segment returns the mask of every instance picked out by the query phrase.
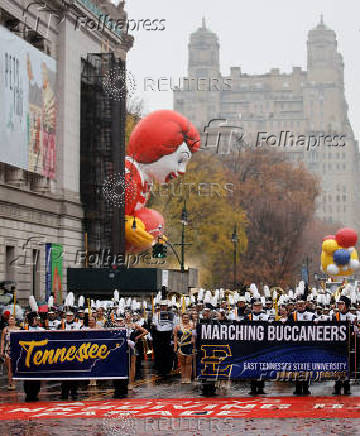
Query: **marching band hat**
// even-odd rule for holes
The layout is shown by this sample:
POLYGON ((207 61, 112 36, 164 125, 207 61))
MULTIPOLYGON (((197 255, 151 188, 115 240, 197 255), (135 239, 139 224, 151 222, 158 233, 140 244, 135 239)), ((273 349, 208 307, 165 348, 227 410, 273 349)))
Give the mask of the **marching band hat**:
POLYGON ((346 306, 346 307, 350 307, 351 303, 351 300, 347 297, 345 296, 341 296, 339 300, 339 302, 344 302, 346 306))

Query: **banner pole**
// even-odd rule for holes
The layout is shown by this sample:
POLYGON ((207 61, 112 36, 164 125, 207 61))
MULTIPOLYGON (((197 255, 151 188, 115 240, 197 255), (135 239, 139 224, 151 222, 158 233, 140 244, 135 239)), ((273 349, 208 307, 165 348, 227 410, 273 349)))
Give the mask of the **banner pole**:
POLYGON ((13 313, 14 318, 16 318, 16 288, 14 291, 14 295, 13 299, 14 298, 13 313))

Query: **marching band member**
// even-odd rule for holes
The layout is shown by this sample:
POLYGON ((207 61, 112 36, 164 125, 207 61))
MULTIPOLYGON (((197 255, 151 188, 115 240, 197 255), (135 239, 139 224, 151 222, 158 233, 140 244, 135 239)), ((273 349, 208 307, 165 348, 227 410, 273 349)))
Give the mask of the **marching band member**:
POLYGON ((195 351, 195 339, 193 335, 193 325, 188 314, 189 313, 183 313, 181 323, 175 326, 173 331, 174 335, 174 352, 177 353, 181 368, 181 375, 182 383, 191 383, 192 373, 192 365, 193 355, 195 351))
MULTIPOLYGON (((61 392, 62 390, 61 396, 62 400, 67 400, 69 396, 69 392, 71 393, 72 401, 76 401, 78 396, 77 392, 78 388, 78 380, 64 380, 61 384, 61 392)), ((82 325, 74 320, 74 315, 72 311, 68 311, 66 314, 66 321, 62 322, 58 327, 58 330, 79 330, 82 325)))
MULTIPOLYGON (((246 320, 251 322, 268 321, 268 315, 264 312, 261 300, 255 300, 253 303, 253 309, 248 315, 246 320)), ((250 387, 251 389, 249 393, 250 395, 265 394, 264 389, 265 384, 264 380, 250 379, 250 387)))
POLYGON ((168 311, 168 302, 163 300, 160 304, 160 311, 155 314, 152 322, 153 328, 152 337, 153 335, 153 344, 155 364, 161 376, 166 376, 170 371, 173 365, 173 349, 171 344, 172 334, 174 326, 174 318, 173 313, 168 311))
MULTIPOLYGON (((38 395, 40 391, 40 380, 24 380, 24 391, 26 394, 25 402, 33 402, 38 401, 38 395)), ((31 311, 27 317, 28 323, 25 327, 26 330, 32 331, 45 330, 39 325, 40 319, 37 312, 31 311)))
MULTIPOLYGON (((345 321, 351 323, 356 322, 356 317, 350 312, 350 308, 351 300, 345 296, 341 296, 337 304, 338 310, 333 316, 332 320, 336 322, 345 321)), ((341 388, 344 387, 344 395, 351 395, 350 381, 349 377, 344 379, 336 380, 334 387, 334 395, 341 395, 341 388)))
MULTIPOLYGON (((289 315, 288 322, 297 322, 314 321, 316 317, 314 313, 307 311, 305 301, 299 299, 296 304, 296 309, 289 315)), ((309 380, 296 380, 296 390, 294 391, 294 395, 308 395, 312 393, 309 390, 309 380)))
POLYGON ((8 390, 10 391, 15 390, 15 384, 13 383, 12 374, 10 355, 10 331, 19 330, 19 327, 16 326, 16 321, 14 316, 10 314, 8 321, 8 326, 5 326, 2 332, 1 337, 1 348, 0 355, 4 357, 6 367, 8 371, 8 390))

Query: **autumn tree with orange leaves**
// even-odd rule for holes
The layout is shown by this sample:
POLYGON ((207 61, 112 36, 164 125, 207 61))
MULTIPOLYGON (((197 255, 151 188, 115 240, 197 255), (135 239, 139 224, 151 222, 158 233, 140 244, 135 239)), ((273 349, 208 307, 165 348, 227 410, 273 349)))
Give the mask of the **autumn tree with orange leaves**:
POLYGON ((247 227, 248 247, 246 252, 240 256, 239 265, 239 280, 245 283, 255 282, 276 286, 292 285, 298 264, 297 257, 305 228, 312 219, 315 211, 315 200, 319 192, 319 184, 317 179, 302 166, 295 166, 286 159, 286 155, 275 150, 258 149, 254 150, 248 149, 225 160, 233 175, 235 187, 234 207, 245 210, 248 223, 247 227))

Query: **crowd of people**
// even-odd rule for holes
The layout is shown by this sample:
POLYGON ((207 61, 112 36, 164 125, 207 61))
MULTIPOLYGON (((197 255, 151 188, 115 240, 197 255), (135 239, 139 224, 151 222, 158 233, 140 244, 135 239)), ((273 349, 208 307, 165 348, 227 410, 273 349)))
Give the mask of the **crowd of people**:
MULTIPOLYGON (((3 313, 0 324, 1 332, 1 346, 0 353, 8 373, 8 390, 14 390, 10 358, 10 345, 9 338, 11 330, 77 330, 100 329, 126 329, 129 354, 129 379, 125 385, 123 380, 114 380, 115 397, 123 397, 128 391, 133 389, 136 378, 141 378, 142 364, 144 360, 152 360, 154 370, 162 377, 167 377, 171 372, 180 370, 182 383, 192 383, 195 377, 196 361, 196 327, 198 323, 208 322, 215 323, 229 321, 263 322, 344 321, 357 325, 360 320, 360 304, 352 301, 349 288, 335 296, 319 299, 309 298, 309 290, 305 286, 302 293, 290 293, 290 297, 284 293, 278 298, 260 296, 257 290, 251 289, 243 295, 238 294, 235 299, 223 298, 220 292, 216 301, 206 293, 195 298, 183 298, 182 303, 175 300, 164 300, 159 297, 151 305, 143 303, 142 310, 132 310, 142 304, 128 305, 120 304, 102 305, 98 304, 96 308, 89 307, 48 307, 46 311, 25 310, 23 319, 17 319, 9 310, 3 313)), ((66 401, 70 395, 73 400, 77 399, 79 382, 72 380, 61 382, 61 398, 66 401)), ((27 401, 36 401, 40 388, 40 381, 26 380, 23 385, 27 401)), ((264 394, 264 380, 251 380, 250 394, 264 394)), ((345 395, 350 393, 350 379, 336 381, 335 393, 339 394, 343 387, 345 395)), ((309 394, 309 381, 298 381, 296 385, 295 395, 309 394)))

